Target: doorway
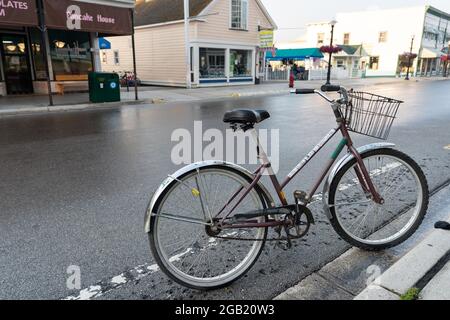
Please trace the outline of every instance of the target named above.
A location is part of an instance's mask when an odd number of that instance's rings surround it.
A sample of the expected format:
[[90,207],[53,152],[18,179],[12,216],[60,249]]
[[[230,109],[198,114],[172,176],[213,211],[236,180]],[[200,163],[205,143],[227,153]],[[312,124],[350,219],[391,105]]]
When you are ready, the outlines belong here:
[[27,94],[33,93],[33,85],[28,53],[28,43],[25,35],[15,34],[13,35],[0,35],[1,46],[0,47],[2,58],[5,82],[8,95]]

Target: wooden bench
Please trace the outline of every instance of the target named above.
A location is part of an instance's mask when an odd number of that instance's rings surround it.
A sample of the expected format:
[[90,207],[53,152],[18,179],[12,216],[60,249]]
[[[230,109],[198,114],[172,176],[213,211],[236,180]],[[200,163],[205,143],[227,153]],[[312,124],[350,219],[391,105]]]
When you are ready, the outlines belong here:
[[73,92],[82,91],[88,91],[88,83],[83,81],[66,81],[62,82],[57,82],[56,85],[56,90],[58,94],[63,95],[64,95],[65,92],[69,91]]

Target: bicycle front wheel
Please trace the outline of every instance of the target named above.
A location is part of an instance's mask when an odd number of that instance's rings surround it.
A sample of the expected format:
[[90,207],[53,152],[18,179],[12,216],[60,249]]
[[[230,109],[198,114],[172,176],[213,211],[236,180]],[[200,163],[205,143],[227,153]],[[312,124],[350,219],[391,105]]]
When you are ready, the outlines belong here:
[[[149,235],[151,250],[161,270],[172,279],[182,285],[193,289],[208,290],[226,286],[243,276],[253,265],[257,260],[263,248],[267,234],[267,228],[252,228],[219,230],[211,226],[211,221],[215,220],[222,208],[226,207],[225,211],[233,207],[251,181],[245,174],[226,166],[214,166],[191,171],[176,181],[173,181],[165,193],[161,195],[156,213],[151,222],[151,231]],[[252,189],[232,213],[243,213],[266,208],[264,193],[257,187]],[[240,189],[239,195],[231,203],[227,204]],[[266,217],[260,217],[257,222],[266,222]]]
[[423,172],[416,162],[403,153],[390,149],[381,149],[372,151],[362,155],[365,165],[378,192],[384,200],[384,204],[378,204],[371,200],[370,195],[364,192],[356,173],[357,167],[356,159],[352,160],[339,171],[331,184],[328,203],[332,217],[331,222],[335,230],[344,240],[357,247],[367,250],[381,250],[398,245],[406,240],[417,230],[425,216],[428,207],[429,195],[427,182]]

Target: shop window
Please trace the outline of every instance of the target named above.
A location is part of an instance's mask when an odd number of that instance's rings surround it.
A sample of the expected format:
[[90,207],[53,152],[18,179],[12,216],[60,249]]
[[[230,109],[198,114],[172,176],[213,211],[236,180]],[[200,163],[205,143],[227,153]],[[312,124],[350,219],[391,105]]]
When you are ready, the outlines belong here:
[[437,41],[439,36],[437,33],[433,32],[425,31],[424,36],[425,39],[428,40],[433,41]]
[[387,32],[380,32],[379,35],[379,43],[386,43],[387,41]]
[[350,33],[345,33],[344,35],[343,44],[345,45],[349,45],[350,43]]
[[31,53],[34,64],[34,71],[36,80],[47,80],[47,72],[45,62],[45,58],[43,52],[43,48],[41,34],[39,30],[34,28],[30,28],[30,31]]
[[370,57],[369,64],[369,69],[372,70],[378,70],[379,68],[379,57]]
[[230,77],[252,77],[252,51],[248,50],[230,50]]
[[52,30],[48,31],[50,46],[50,51],[55,79],[58,81],[66,81],[87,80],[89,72],[93,71],[93,64],[90,41],[89,33],[85,32]]
[[234,29],[247,30],[248,26],[248,0],[231,0],[231,28]]
[[344,60],[337,60],[337,64],[336,62],[338,68],[343,68],[344,66]]
[[225,49],[200,48],[199,51],[199,61],[200,77],[205,79],[212,78],[225,78]]
[[118,50],[115,50],[114,53],[114,63],[115,65],[119,65],[120,63],[120,55]]
[[318,47],[322,46],[324,45],[325,35],[324,33],[318,33],[317,37],[317,41]]

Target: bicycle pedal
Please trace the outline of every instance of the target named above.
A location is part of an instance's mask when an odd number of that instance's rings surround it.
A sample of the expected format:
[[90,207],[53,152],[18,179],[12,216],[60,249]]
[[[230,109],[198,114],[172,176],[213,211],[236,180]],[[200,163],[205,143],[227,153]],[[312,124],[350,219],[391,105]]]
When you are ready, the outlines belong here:
[[284,240],[280,240],[275,243],[275,248],[282,249],[283,251],[287,251],[292,248],[292,243],[291,243],[288,241]]

